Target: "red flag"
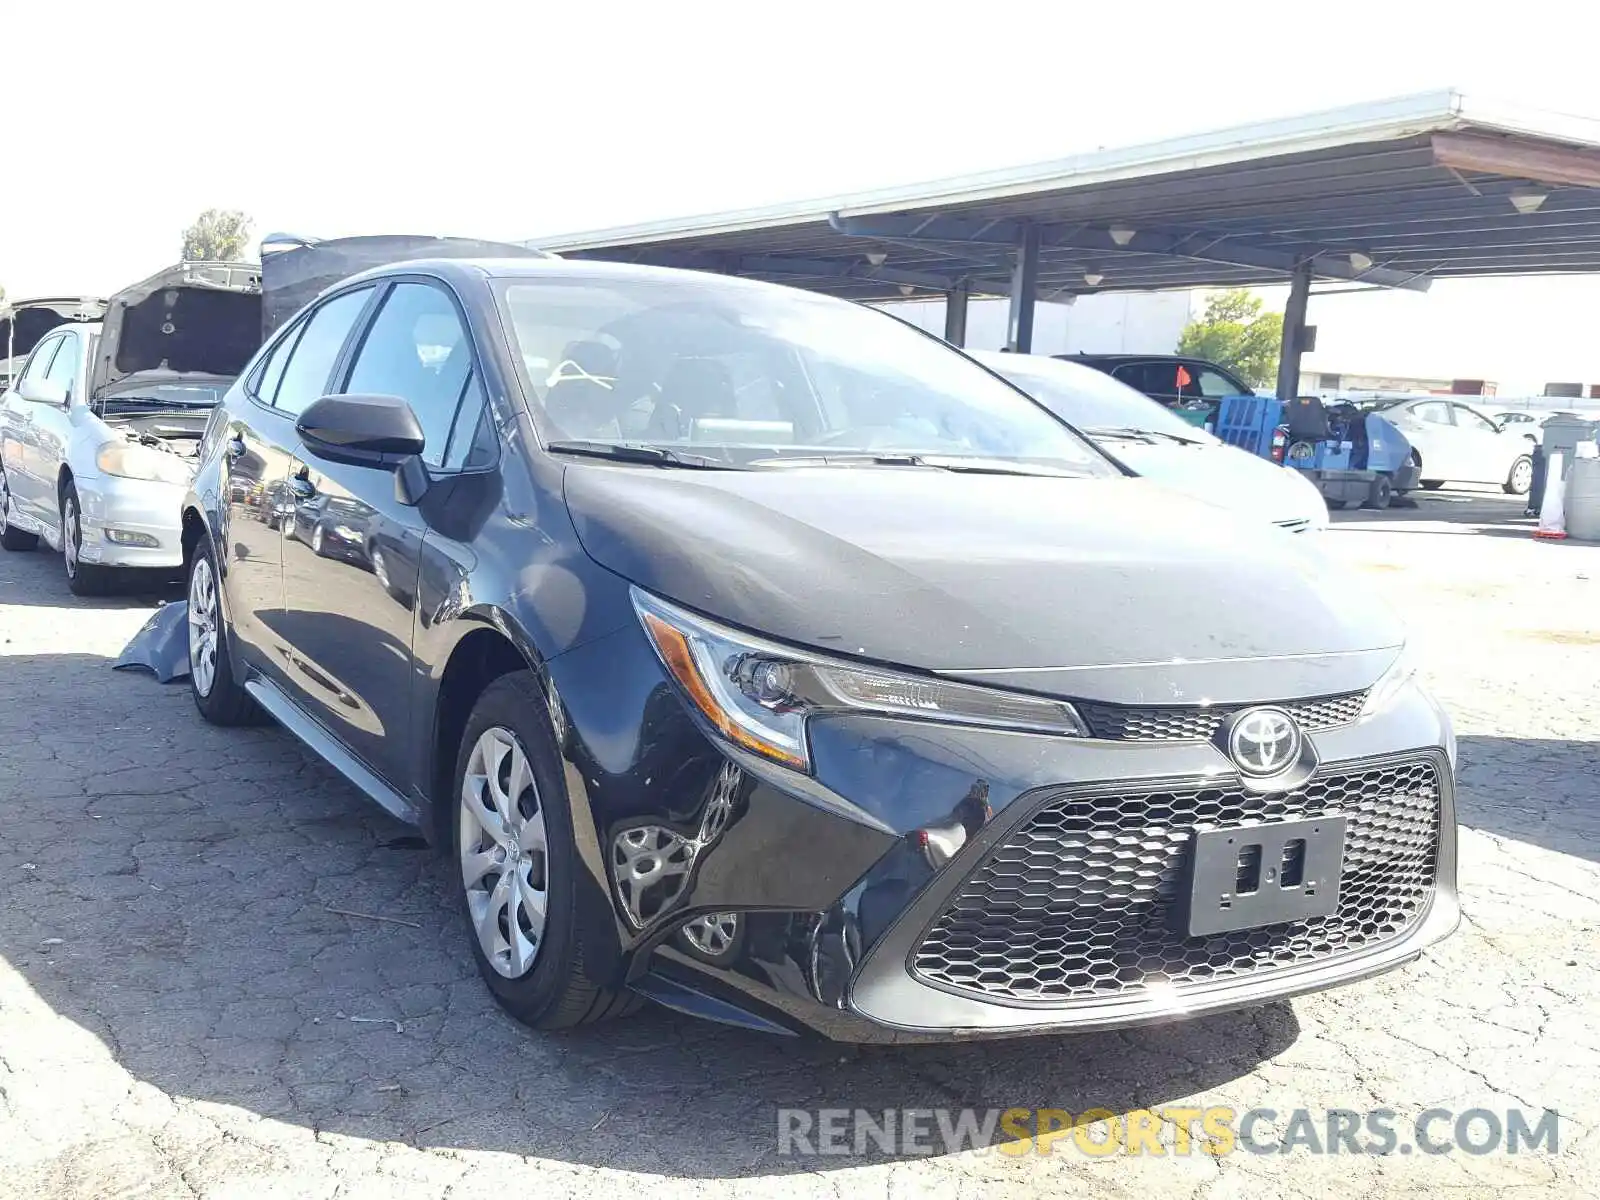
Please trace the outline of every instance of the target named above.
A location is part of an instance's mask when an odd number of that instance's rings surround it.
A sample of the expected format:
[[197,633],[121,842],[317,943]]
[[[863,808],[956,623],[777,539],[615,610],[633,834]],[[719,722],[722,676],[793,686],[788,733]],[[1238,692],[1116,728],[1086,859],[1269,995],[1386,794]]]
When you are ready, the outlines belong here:
[[1186,368],[1186,367],[1180,364],[1176,370],[1176,388],[1180,391],[1192,383],[1192,378]]

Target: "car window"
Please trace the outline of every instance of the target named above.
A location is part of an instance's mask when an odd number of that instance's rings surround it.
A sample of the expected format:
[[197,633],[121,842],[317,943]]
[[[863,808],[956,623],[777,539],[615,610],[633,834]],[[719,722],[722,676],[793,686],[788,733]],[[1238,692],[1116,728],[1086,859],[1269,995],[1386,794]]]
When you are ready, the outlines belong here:
[[368,287],[341,294],[329,300],[310,316],[297,342],[289,353],[271,402],[291,415],[297,415],[326,393],[330,374],[348,334],[370,296],[372,289]]
[[1176,394],[1176,364],[1157,362],[1121,364],[1112,371],[1113,377],[1148,396],[1171,396]]
[[1460,405],[1454,405],[1456,425],[1472,431],[1492,433],[1499,432],[1494,424],[1473,410]]
[[41,342],[34,350],[25,368],[17,381],[45,378],[50,367],[52,358],[64,339],[58,336]]
[[253,373],[250,389],[257,399],[269,405],[273,402],[287,362],[304,327],[304,322],[299,322],[287,329],[272,347],[262,362]]
[[469,374],[451,433],[444,465],[447,470],[478,470],[491,466],[497,459],[497,441],[493,416],[476,370]]
[[1209,397],[1221,397],[1247,394],[1248,389],[1243,388],[1238,384],[1214,369],[1202,368],[1190,368],[1195,377],[1200,394]]
[[1431,402],[1414,405],[1410,411],[1415,418],[1427,423],[1441,425],[1449,425],[1453,424],[1450,413],[1450,406],[1441,402]]
[[69,401],[74,398],[80,359],[78,335],[68,333],[60,339],[58,350],[44,377],[49,380],[60,383],[65,390]]
[[1091,435],[1097,431],[1131,429],[1194,438],[1196,429],[1171,410],[1118,380],[1093,368],[1042,356],[977,352],[974,357],[1028,393],[1058,416]]
[[452,300],[441,288],[429,284],[402,282],[390,289],[364,338],[345,387],[346,393],[394,396],[408,401],[424,432],[423,460],[433,466],[442,466],[454,417],[472,366],[471,341]]

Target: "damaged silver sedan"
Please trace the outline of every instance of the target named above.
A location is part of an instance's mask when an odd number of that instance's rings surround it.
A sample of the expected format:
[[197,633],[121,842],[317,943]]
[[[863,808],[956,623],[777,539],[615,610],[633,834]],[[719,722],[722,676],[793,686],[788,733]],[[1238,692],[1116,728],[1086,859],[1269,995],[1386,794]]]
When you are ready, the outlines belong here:
[[33,549],[40,541],[61,552],[68,584],[75,595],[99,594],[110,588],[120,570],[178,568],[183,561],[179,502],[194,472],[198,449],[213,408],[262,342],[260,270],[255,264],[189,262],[170,268],[112,296],[101,322],[63,324],[38,341],[7,390],[0,411],[0,546],[10,551]]

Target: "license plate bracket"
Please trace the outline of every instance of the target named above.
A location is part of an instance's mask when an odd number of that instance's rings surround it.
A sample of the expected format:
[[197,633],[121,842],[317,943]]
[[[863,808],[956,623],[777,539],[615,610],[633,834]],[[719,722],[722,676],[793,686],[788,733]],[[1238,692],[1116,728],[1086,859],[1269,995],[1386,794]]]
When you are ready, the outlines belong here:
[[1348,818],[1342,815],[1201,831],[1195,836],[1190,856],[1190,891],[1186,925],[1189,936],[1204,936],[1331,915],[1337,909]]

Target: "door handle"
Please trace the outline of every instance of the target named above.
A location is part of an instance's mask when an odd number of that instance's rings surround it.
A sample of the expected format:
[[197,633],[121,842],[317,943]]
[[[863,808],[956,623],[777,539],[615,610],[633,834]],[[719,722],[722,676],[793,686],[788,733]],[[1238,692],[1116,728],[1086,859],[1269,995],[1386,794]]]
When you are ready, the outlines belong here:
[[246,447],[242,438],[237,435],[230,439],[227,445],[226,452],[229,459],[236,460],[244,456],[246,452]]

